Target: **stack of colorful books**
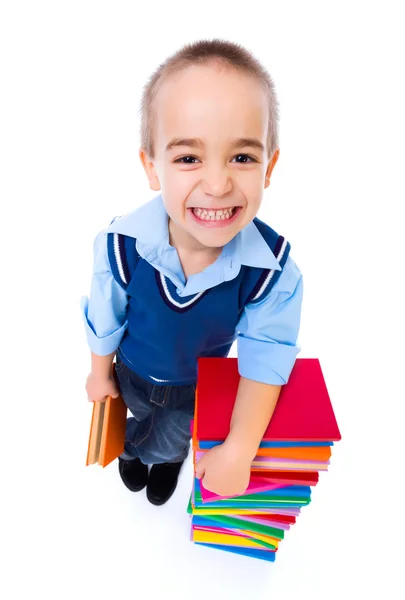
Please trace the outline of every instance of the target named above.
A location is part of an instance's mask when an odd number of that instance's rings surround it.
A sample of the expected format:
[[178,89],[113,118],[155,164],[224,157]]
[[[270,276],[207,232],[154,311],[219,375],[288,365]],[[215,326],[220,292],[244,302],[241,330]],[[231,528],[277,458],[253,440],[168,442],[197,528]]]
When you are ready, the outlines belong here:
[[[319,473],[328,469],[333,444],[341,438],[320,365],[319,360],[314,358],[297,358],[287,384],[282,387],[276,408],[251,467],[251,477],[248,489],[244,495],[229,498],[221,497],[205,489],[201,480],[195,478],[188,508],[191,519],[191,538],[193,542],[214,548],[271,561],[275,560],[277,550],[285,534],[296,521],[302,508],[311,502],[311,487],[318,483]],[[240,377],[236,358],[203,358],[198,360],[198,379],[195,416],[192,424],[193,436],[193,455],[194,467],[200,458],[211,448],[225,441],[228,434]]]

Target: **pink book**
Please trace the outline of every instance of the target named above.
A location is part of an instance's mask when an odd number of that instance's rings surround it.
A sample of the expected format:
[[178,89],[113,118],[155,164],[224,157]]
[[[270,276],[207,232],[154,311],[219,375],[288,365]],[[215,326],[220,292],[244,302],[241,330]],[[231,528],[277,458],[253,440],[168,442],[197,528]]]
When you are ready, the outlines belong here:
[[221,499],[225,499],[244,496],[250,494],[262,492],[281,488],[287,486],[280,483],[269,483],[268,479],[256,477],[251,477],[249,485],[247,489],[244,494],[240,495],[224,496],[218,495],[213,492],[205,489],[200,478],[199,482],[201,490],[202,502],[211,502],[221,498]]

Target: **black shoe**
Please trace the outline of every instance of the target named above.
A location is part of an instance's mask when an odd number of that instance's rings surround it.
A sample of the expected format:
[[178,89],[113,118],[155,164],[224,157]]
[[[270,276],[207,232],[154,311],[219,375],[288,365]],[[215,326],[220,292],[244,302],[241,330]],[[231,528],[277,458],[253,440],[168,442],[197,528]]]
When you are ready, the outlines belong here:
[[173,494],[177,486],[178,476],[184,461],[177,463],[168,463],[154,464],[150,471],[147,487],[147,499],[153,504],[159,506],[164,504]]
[[118,456],[119,466],[119,472],[123,482],[128,489],[134,492],[142,490],[146,485],[148,481],[148,466],[142,463],[139,458],[135,458],[132,460],[125,460]]

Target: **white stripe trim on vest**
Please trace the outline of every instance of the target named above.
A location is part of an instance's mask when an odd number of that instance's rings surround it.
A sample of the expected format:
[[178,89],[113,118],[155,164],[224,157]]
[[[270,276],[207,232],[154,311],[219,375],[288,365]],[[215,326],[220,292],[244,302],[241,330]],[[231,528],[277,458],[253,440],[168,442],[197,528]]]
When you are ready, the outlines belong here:
[[114,253],[119,273],[120,276],[122,280],[126,285],[127,283],[124,272],[120,253],[119,246],[119,242],[118,233],[113,233],[114,239]]
[[199,293],[189,301],[184,303],[180,303],[173,299],[173,298],[170,293],[167,285],[165,276],[160,272],[160,277],[163,289],[165,293],[168,300],[175,306],[179,308],[185,308],[189,306],[195,302],[202,296],[204,292]]
[[[254,297],[252,300],[257,300],[264,291],[270,282],[272,277],[273,277],[275,270],[271,269],[269,273],[258,292]],[[284,241],[280,249],[280,251],[277,257],[276,256],[277,262],[281,260],[284,254],[287,245],[287,241],[285,238]]]

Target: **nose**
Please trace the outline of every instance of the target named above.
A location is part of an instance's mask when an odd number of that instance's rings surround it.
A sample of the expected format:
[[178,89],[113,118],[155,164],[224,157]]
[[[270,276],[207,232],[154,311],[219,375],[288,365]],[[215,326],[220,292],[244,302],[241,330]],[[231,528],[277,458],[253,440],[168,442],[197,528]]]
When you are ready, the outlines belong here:
[[208,195],[219,197],[224,195],[230,192],[232,188],[232,183],[230,175],[227,169],[222,166],[214,165],[206,166],[203,175],[203,191]]

